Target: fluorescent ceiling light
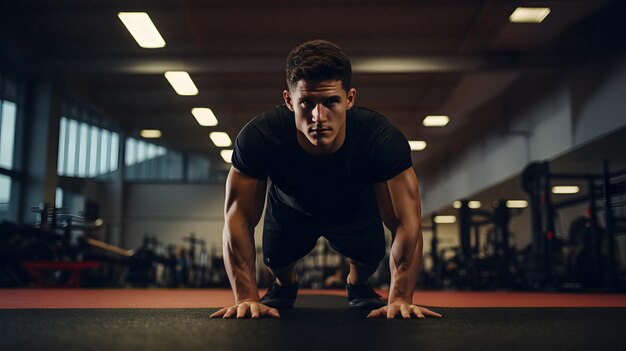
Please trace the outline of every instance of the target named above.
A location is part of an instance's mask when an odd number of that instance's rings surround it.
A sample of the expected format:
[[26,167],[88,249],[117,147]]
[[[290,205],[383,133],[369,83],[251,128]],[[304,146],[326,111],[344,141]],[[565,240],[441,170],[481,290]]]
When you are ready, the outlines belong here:
[[218,125],[218,121],[216,117],[210,108],[193,108],[191,112],[197,121],[201,126],[214,126]]
[[506,203],[506,207],[509,208],[525,208],[528,206],[528,202],[525,200],[507,200]]
[[230,138],[227,133],[223,132],[212,132],[209,134],[210,138],[217,147],[227,147],[232,145],[232,142]]
[[177,94],[185,96],[196,95],[198,94],[198,90],[195,85],[188,73],[184,71],[169,71],[165,73],[166,80],[167,79],[176,92]]
[[581,189],[577,186],[554,186],[552,189],[552,193],[557,194],[575,194],[579,192],[580,190]]
[[449,122],[449,117],[445,115],[430,115],[425,117],[423,121],[423,125],[426,127],[441,127],[446,126]]
[[510,22],[517,23],[540,23],[547,17],[550,12],[550,9],[546,7],[517,7],[514,11],[509,18]]
[[146,138],[160,138],[162,135],[161,131],[156,129],[143,129],[145,130],[141,130],[140,133],[141,137]]
[[441,215],[439,216],[435,216],[434,221],[435,223],[440,224],[451,224],[456,223],[456,217],[452,215]]
[[425,149],[427,145],[428,144],[424,141],[409,141],[410,149],[413,151],[421,151]]
[[[482,205],[480,201],[469,201],[468,203],[468,207],[472,209],[477,209],[481,207]],[[460,209],[462,206],[462,202],[458,200],[456,201],[454,201],[452,205],[455,209]]]
[[472,209],[477,209],[481,207],[481,202],[479,201],[469,201],[468,203],[468,207]]
[[233,150],[221,150],[220,154],[223,159],[226,163],[232,163],[232,158]]
[[118,16],[133,37],[142,48],[161,48],[165,46],[165,42],[164,40],[146,12],[119,12]]

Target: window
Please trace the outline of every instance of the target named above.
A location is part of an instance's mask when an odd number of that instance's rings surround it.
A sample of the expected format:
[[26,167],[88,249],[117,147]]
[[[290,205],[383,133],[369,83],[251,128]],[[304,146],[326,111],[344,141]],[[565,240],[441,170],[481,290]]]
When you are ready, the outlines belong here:
[[11,196],[11,178],[7,176],[0,174],[0,216],[3,217],[8,214],[9,210],[9,204]]
[[62,208],[63,206],[63,197],[64,193],[62,189],[63,188],[57,187],[55,191],[55,207],[58,208]]
[[62,117],[60,123],[58,157],[58,166],[57,173],[62,176],[67,176],[84,178],[100,176],[117,170],[118,166],[119,136],[117,133],[89,124],[64,117]]
[[100,143],[99,142],[99,133],[100,129],[94,126],[91,127],[90,136],[89,156],[88,177],[95,177],[98,173],[98,159]]
[[[0,168],[9,171],[13,170],[14,166],[13,162],[14,158],[16,122],[17,109],[15,103],[7,100],[0,100]],[[0,174],[0,218],[4,218],[8,217],[10,208],[11,196],[12,178],[8,175]]]
[[16,104],[10,101],[0,100],[0,167],[11,170],[13,167],[13,162],[15,139],[16,115],[17,110],[16,108]]
[[125,158],[124,163],[126,167],[126,179],[134,181],[183,181],[183,156],[182,154],[145,141],[133,138],[127,138],[125,146]]
[[0,72],[0,220],[8,220],[15,221],[17,220],[21,187],[21,177],[19,157],[22,137],[21,119],[20,114],[22,83],[9,77]]

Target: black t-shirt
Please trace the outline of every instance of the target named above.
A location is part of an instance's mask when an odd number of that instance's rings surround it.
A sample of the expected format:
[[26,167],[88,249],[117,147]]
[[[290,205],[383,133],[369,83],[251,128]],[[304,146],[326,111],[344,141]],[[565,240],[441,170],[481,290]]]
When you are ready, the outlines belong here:
[[236,139],[232,162],[235,168],[252,177],[262,180],[270,179],[271,185],[268,195],[276,207],[285,206],[311,218],[330,223],[334,223],[355,216],[379,213],[373,185],[390,179],[412,166],[410,149],[406,137],[383,116],[369,109],[355,106],[346,112],[346,138],[341,148],[332,154],[314,155],[307,153],[298,143],[296,134],[295,115],[284,105],[280,105],[257,116],[243,128]]

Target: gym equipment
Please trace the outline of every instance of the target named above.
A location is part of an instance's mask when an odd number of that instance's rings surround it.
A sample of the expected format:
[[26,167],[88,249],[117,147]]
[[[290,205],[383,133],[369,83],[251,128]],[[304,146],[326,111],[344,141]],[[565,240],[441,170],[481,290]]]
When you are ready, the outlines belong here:
[[[618,289],[626,279],[626,274],[617,269],[615,240],[620,233],[619,223],[620,218],[615,218],[614,213],[616,207],[624,207],[623,195],[626,194],[626,170],[615,173],[609,173],[608,162],[604,159],[601,174],[591,174],[551,173],[548,162],[535,162],[528,165],[522,174],[521,179],[522,186],[530,197],[532,241],[526,260],[526,278],[528,286],[535,289],[556,289],[573,287],[580,288],[601,288]],[[569,237],[565,239],[558,236],[555,230],[555,220],[559,209],[587,203],[587,216],[577,219],[570,228]],[[586,183],[586,194],[573,196],[566,200],[556,203],[552,202],[551,187],[552,181],[562,179]],[[604,218],[604,230],[601,225],[601,218]]]
[[[449,284],[458,288],[484,289],[505,288],[518,288],[520,271],[515,252],[515,247],[511,247],[509,225],[512,217],[522,213],[523,209],[510,209],[505,206],[505,199],[494,202],[492,211],[473,209],[469,207],[469,201],[461,199],[458,211],[459,235],[460,248],[453,249],[453,256],[438,267],[444,276],[443,280],[447,280]],[[481,246],[481,229],[485,226],[489,226],[485,242]],[[445,256],[444,251],[439,256]],[[472,246],[472,236],[474,244]]]
[[337,274],[338,269],[342,271],[342,276],[345,282],[348,272],[342,256],[331,248],[327,240],[320,238],[313,250],[299,261],[295,268],[300,280],[300,287],[317,289],[324,288],[326,279],[330,276]]
[[431,216],[432,223],[430,227],[422,225],[422,230],[425,241],[426,239],[426,233],[430,232],[431,236],[430,244],[431,243],[429,252],[423,252],[422,259],[422,265],[418,282],[418,286],[423,289],[438,289],[443,287],[443,272],[438,250],[438,241],[437,224],[434,220],[435,214]]
[[144,287],[155,286],[157,281],[156,272],[157,256],[154,250],[156,239],[148,234],[145,234],[142,241],[142,245],[135,251],[129,262],[129,267],[127,281],[131,286]]
[[553,217],[554,219],[554,210],[551,199],[550,187],[549,166],[547,162],[529,164],[522,173],[521,180],[523,189],[530,195],[531,223],[531,227],[532,243],[528,251],[525,261],[525,272],[527,284],[532,288],[539,289],[549,286],[551,287],[556,285],[554,269],[555,263],[555,255],[559,244],[556,238]]
[[32,225],[20,225],[5,221],[0,224],[0,274],[0,286],[22,286],[31,284],[51,286],[57,285],[116,286],[120,284],[126,261],[132,254],[128,251],[92,238],[92,234],[100,230],[103,224],[101,219],[90,221],[81,216],[70,214],[46,204],[32,209],[36,215],[36,223]]

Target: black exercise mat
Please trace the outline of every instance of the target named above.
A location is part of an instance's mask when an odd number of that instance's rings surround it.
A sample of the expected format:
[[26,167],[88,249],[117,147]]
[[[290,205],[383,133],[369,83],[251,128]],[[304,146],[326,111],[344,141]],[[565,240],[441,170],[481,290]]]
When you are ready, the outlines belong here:
[[216,309],[54,309],[0,310],[0,350],[175,350],[243,350],[320,350],[528,350],[578,350],[593,351],[626,349],[626,308],[433,308],[446,316],[442,319],[410,320],[365,320],[366,311],[355,311],[345,307],[345,298],[329,296],[300,296],[296,309],[281,311],[282,319],[242,320],[208,319],[209,314]]

